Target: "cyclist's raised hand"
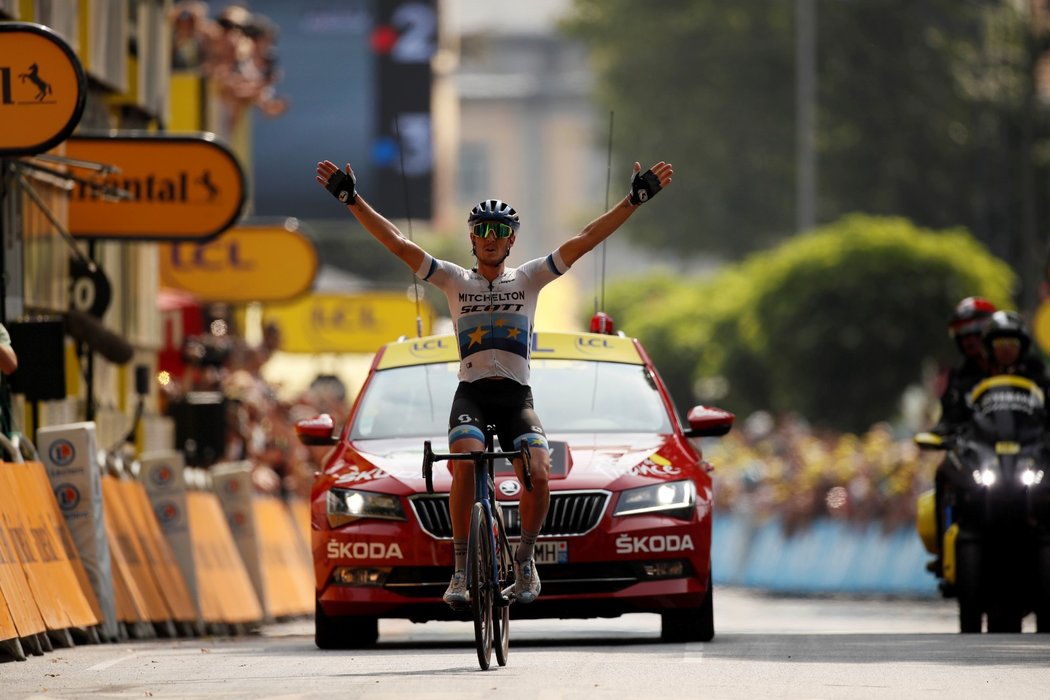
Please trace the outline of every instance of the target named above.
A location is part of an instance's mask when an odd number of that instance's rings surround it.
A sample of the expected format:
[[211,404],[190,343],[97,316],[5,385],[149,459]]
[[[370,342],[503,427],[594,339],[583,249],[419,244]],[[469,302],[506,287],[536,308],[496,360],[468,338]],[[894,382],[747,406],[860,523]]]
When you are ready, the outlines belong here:
[[316,179],[319,183],[335,196],[337,200],[344,204],[356,204],[356,178],[349,163],[346,166],[345,172],[340,170],[333,162],[327,160],[317,163]]
[[672,179],[673,170],[672,165],[661,160],[644,173],[641,173],[641,167],[639,162],[634,162],[633,173],[629,196],[631,204],[638,205],[646,202],[662,189],[668,186]]

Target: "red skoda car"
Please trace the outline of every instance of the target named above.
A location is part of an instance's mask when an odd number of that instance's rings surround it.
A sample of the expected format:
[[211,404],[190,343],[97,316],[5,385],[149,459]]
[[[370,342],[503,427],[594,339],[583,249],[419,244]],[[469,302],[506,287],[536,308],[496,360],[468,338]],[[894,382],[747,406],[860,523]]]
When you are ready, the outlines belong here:
[[[513,618],[568,618],[611,617],[640,612],[661,614],[664,641],[709,641],[714,635],[711,577],[712,490],[711,467],[701,459],[698,437],[725,435],[733,424],[733,415],[716,408],[694,406],[683,427],[660,376],[639,341],[621,335],[537,332],[533,337],[531,383],[536,405],[552,448],[551,505],[535,551],[543,592],[533,604],[511,606]],[[452,573],[453,553],[448,497],[451,477],[445,462],[434,467],[434,494],[427,494],[421,471],[423,440],[430,440],[437,452],[447,452],[447,420],[457,382],[458,358],[454,336],[433,336],[396,341],[379,350],[345,427],[337,434],[327,415],[298,423],[297,432],[306,445],[334,444],[312,489],[312,545],[316,579],[316,645],[321,648],[352,648],[376,642],[380,617],[422,621],[467,618],[441,601]],[[509,463],[496,467],[497,494],[512,541],[519,532],[518,503],[521,488]]]

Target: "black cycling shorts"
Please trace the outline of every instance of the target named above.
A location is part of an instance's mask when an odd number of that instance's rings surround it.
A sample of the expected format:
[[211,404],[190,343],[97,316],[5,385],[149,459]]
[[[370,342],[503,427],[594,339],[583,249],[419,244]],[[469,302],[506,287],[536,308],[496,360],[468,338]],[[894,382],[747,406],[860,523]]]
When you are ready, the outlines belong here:
[[486,424],[494,426],[500,449],[504,451],[518,450],[522,441],[526,440],[530,446],[550,450],[545,434],[535,410],[531,388],[509,379],[486,378],[470,382],[460,382],[453,399],[449,421],[449,444],[466,437],[474,438],[484,443],[484,432]]

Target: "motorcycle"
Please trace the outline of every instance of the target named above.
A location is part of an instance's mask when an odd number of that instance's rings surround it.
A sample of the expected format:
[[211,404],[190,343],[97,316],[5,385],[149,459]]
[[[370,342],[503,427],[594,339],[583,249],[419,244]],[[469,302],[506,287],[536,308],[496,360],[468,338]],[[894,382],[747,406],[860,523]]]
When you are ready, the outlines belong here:
[[981,381],[970,393],[967,400],[973,411],[969,423],[950,436],[921,432],[914,440],[921,449],[947,450],[947,458],[941,469],[944,487],[940,505],[944,533],[938,540],[934,491],[921,495],[917,515],[917,528],[927,550],[940,557],[940,567],[932,567],[945,597],[957,597],[961,633],[980,633],[986,615],[988,632],[1020,632],[1024,616],[1035,612],[1037,632],[1050,633],[1050,477],[1050,448],[1047,441],[1045,395],[1036,383],[1019,375],[997,375]]

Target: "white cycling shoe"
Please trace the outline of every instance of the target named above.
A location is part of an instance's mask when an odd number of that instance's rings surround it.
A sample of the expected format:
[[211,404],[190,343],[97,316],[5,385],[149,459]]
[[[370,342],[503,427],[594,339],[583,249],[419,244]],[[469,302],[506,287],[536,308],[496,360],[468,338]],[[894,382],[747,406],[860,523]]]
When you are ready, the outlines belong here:
[[459,608],[469,604],[469,591],[467,582],[465,572],[461,571],[455,571],[448,587],[443,596],[443,600],[448,604],[454,608]]
[[539,596],[541,589],[541,583],[533,557],[523,562],[513,561],[515,577],[515,583],[504,591],[504,595],[512,597],[516,602],[524,604],[531,603]]

